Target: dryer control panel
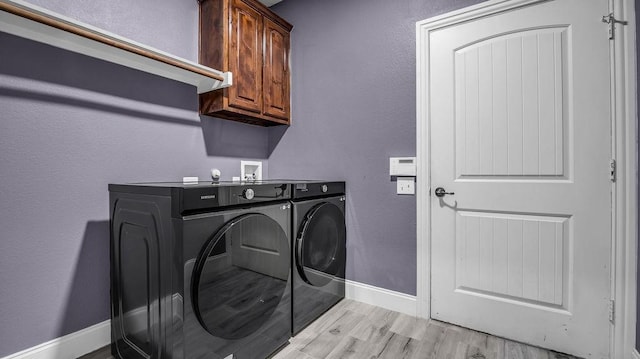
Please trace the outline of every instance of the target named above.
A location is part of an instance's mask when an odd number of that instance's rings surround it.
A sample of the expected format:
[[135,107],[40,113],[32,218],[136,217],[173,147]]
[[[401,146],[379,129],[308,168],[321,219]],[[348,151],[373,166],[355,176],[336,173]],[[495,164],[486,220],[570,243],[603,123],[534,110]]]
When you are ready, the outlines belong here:
[[322,196],[327,196],[343,194],[345,193],[345,182],[334,182],[312,181],[301,181],[293,183],[293,192],[292,196],[294,199],[307,198]]

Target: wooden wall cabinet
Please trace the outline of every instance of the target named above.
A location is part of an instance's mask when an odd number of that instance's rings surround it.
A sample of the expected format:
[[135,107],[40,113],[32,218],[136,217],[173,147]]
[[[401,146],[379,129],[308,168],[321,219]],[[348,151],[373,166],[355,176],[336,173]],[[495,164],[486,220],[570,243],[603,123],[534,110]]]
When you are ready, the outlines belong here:
[[199,108],[201,114],[265,126],[290,124],[290,85],[289,50],[291,25],[256,0],[200,0],[200,64],[225,71],[230,71],[233,75],[233,86],[199,95]]

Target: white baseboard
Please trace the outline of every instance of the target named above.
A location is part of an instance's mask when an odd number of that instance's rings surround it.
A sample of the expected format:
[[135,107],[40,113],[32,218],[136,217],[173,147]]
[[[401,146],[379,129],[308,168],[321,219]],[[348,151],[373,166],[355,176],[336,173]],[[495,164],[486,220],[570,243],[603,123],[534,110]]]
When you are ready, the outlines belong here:
[[632,359],[640,359],[640,353],[639,351],[634,349],[633,351],[632,349]]
[[353,281],[346,280],[345,286],[346,291],[345,298],[373,305],[413,316],[417,316],[417,301],[415,296],[410,295],[365,284]]
[[80,357],[107,345],[111,342],[110,325],[110,319],[100,323],[73,333],[63,336],[16,353],[15,353],[0,359],[67,359]]

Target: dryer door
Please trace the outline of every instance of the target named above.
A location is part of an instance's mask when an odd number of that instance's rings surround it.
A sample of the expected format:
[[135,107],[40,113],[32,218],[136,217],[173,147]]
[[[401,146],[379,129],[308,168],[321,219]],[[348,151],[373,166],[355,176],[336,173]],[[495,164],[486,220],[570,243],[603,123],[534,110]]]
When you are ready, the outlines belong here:
[[207,242],[196,262],[192,278],[192,304],[199,322],[208,332],[217,337],[231,340],[244,338],[255,332],[269,320],[278,306],[287,287],[290,263],[288,259],[289,247],[288,236],[280,225],[274,220],[266,215],[258,213],[251,213],[236,217],[229,221]]
[[343,211],[337,205],[327,202],[322,202],[311,209],[306,215],[301,226],[296,240],[295,261],[299,275],[305,282],[313,286],[320,287],[327,285],[336,277],[344,278],[345,265],[346,237],[345,219]]

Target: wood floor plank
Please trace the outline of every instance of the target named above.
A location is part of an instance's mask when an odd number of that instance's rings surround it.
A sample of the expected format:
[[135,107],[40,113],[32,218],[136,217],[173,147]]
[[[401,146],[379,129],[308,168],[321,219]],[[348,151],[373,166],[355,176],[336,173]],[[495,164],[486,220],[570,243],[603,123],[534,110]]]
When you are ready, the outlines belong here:
[[290,343],[300,348],[301,348],[307,345],[322,333],[327,331],[327,330],[344,316],[347,310],[343,300],[335,306],[329,311],[308,326],[294,337],[290,339]]
[[395,320],[392,325],[390,329],[391,331],[404,336],[412,338],[416,340],[422,340],[426,334],[427,324],[427,320],[422,318],[413,317],[402,313],[400,313]]
[[435,358],[437,350],[439,346],[445,335],[446,330],[447,326],[442,323],[433,321],[428,321],[427,327],[425,331],[425,335],[423,339],[419,344],[417,349],[410,358],[413,359],[424,359]]
[[369,344],[374,355],[380,343],[385,343],[394,333],[390,332],[390,328],[392,324],[392,320],[396,317],[388,317],[387,320],[383,320],[379,323],[375,321],[373,325],[372,323],[369,328],[362,331],[362,333],[367,333],[366,337],[361,339],[369,343]]
[[489,335],[487,337],[487,347],[489,351],[493,356],[495,358],[506,358],[505,353],[505,339]]
[[315,321],[308,326],[304,331],[310,331],[317,334],[318,333],[326,331],[344,316],[348,311],[352,313],[354,312],[349,310],[344,306],[337,306],[323,315]]
[[523,347],[523,353],[525,358],[532,359],[552,359],[554,358],[550,357],[549,352],[540,348],[530,346],[522,345]]
[[347,309],[344,314],[336,321],[334,321],[331,325],[323,327],[326,328],[317,334],[318,335],[307,344],[301,347],[300,351],[313,357],[318,358],[324,358],[339,344],[343,337],[349,333],[365,316],[363,314],[355,313]]
[[481,359],[491,358],[492,356],[488,351],[486,340],[487,336],[486,334],[470,331],[466,332],[468,333],[464,333],[463,339],[464,353],[464,358]]
[[379,307],[375,307],[365,313],[367,319],[371,322],[373,326],[378,327],[382,327],[386,326],[390,327],[396,320],[401,313],[390,311]]
[[377,307],[374,307],[369,313],[365,315],[364,319],[357,324],[352,330],[349,335],[364,341],[370,341],[375,340],[374,338],[382,336],[390,329],[393,323],[397,318],[400,313],[394,312]]
[[438,344],[437,342],[434,358],[456,358],[456,354],[458,353],[458,348],[460,344],[462,339],[463,333],[458,327],[450,326],[446,328],[443,338]]
[[365,342],[369,340],[375,333],[379,328],[373,324],[370,319],[366,317],[356,325],[348,334],[349,336]]
[[391,358],[404,359],[412,357],[414,353],[418,350],[419,342],[420,341],[389,331],[384,340],[376,345],[374,354],[376,358]]
[[328,359],[364,359],[371,358],[371,345],[366,341],[360,340],[351,336],[347,335],[340,342],[326,357]]
[[505,355],[507,358],[520,359],[525,359],[521,344],[506,339],[505,344]]

